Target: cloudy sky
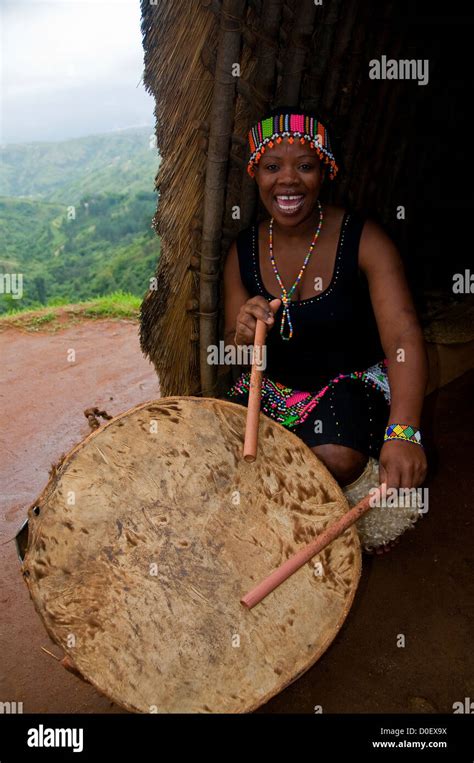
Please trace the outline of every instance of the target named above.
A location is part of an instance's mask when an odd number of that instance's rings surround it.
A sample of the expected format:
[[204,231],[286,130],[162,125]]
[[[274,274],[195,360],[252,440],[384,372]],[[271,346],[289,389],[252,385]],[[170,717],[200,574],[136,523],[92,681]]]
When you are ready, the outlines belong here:
[[58,140],[115,130],[137,125],[154,125],[153,100],[144,89],[142,81],[143,69],[143,51],[141,41],[139,0],[0,0],[0,143]]

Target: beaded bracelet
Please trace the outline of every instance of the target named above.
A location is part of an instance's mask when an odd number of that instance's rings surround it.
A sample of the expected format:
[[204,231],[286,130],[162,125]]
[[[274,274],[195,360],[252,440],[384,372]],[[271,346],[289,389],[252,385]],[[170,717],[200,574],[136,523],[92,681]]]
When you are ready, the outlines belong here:
[[400,424],[391,424],[386,427],[384,438],[384,442],[391,440],[400,440],[414,443],[422,447],[421,436],[420,430],[410,425]]

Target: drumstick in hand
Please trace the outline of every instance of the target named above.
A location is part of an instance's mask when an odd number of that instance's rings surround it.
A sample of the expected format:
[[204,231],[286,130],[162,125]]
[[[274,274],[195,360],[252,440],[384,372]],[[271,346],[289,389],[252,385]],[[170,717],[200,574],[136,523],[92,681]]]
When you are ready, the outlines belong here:
[[374,506],[378,496],[374,493],[368,495],[339,519],[325,530],[311,542],[298,551],[295,555],[291,557],[248,593],[239,601],[250,609],[257,604],[284,581],[300,568],[315,555],[320,552],[365,514],[368,510]]
[[264,321],[257,318],[253,352],[250,382],[243,455],[245,461],[250,462],[255,462],[257,451],[262,379],[262,367],[263,355],[267,331],[267,326]]
[[[243,454],[244,460],[248,462],[255,461],[257,453],[259,420],[262,384],[262,378],[265,344],[268,326],[264,321],[257,319],[254,343],[248,402],[245,436]],[[270,309],[274,315],[279,308],[281,303],[281,299],[275,298],[269,302]]]

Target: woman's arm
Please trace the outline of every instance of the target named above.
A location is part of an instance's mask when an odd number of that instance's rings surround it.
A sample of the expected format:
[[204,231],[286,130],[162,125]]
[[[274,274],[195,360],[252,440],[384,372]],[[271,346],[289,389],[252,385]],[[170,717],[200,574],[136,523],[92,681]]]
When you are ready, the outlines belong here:
[[[401,258],[395,245],[379,225],[372,221],[367,221],[362,232],[359,251],[359,266],[367,277],[371,299],[385,356],[389,360],[388,373],[391,391],[390,417],[387,423],[411,424],[418,429],[428,377],[428,364],[423,335],[406,279]],[[390,441],[384,444],[380,457],[382,481],[386,481],[389,487],[414,487],[420,484],[426,475],[426,458],[421,447],[410,442]]]
[[241,281],[236,242],[231,245],[225,262],[223,275],[224,291],[225,320],[224,337],[225,344],[236,344],[235,337],[237,331],[237,343],[241,345],[253,344],[255,335],[256,320],[260,319],[266,322],[269,331],[274,325],[274,313],[278,310],[281,300],[277,299],[268,302],[264,297],[259,295],[251,298]]
[[234,241],[231,245],[225,262],[223,274],[224,296],[224,307],[225,311],[224,324],[224,340],[225,344],[235,344],[234,340],[236,328],[237,317],[242,306],[246,303],[250,296],[241,281],[236,242]]

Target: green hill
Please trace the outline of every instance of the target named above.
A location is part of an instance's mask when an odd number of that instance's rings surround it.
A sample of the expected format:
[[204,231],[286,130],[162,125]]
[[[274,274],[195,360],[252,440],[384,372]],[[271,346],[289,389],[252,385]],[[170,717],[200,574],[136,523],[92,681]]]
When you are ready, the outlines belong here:
[[133,193],[142,190],[151,191],[154,187],[154,180],[159,164],[158,154],[152,139],[153,128],[147,127],[95,135],[59,142],[41,142],[26,144],[9,144],[0,146],[0,196],[26,197],[64,203],[69,205],[78,203],[84,194],[115,192]]
[[[147,289],[159,255],[159,241],[150,225],[158,203],[153,181],[159,164],[157,151],[149,147],[151,129],[145,128],[54,143],[7,146],[2,149],[0,213],[1,229],[0,248],[0,314],[12,309],[23,309],[61,299],[72,302],[119,291],[142,296]],[[23,297],[15,300],[9,292],[7,276],[1,274],[23,274]]]

